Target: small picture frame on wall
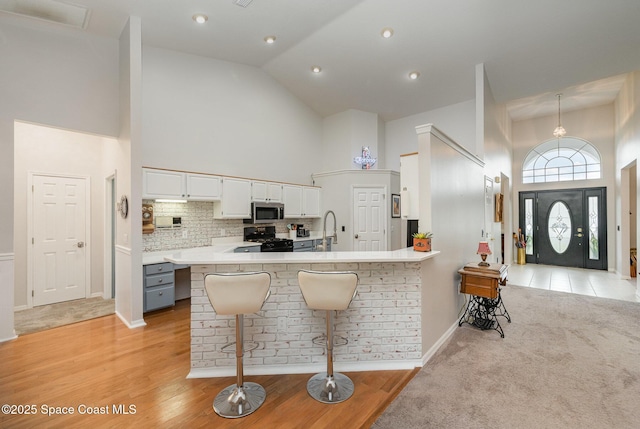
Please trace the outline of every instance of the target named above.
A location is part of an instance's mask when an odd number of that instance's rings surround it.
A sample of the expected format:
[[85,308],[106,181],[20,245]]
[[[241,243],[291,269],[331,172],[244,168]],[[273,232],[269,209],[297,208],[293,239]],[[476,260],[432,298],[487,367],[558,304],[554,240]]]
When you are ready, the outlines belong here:
[[392,218],[399,218],[401,215],[401,196],[398,194],[392,194],[392,197],[391,202],[392,200],[391,209],[391,214]]

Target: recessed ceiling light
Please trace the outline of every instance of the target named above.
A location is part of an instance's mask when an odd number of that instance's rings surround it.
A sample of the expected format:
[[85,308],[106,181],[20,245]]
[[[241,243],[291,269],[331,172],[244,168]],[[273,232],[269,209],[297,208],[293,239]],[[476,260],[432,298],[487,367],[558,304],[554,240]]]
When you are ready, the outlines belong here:
[[194,14],[192,18],[196,23],[200,24],[204,24],[208,20],[208,16],[204,14]]
[[312,72],[317,74],[321,72],[322,70],[320,66],[312,66],[311,68]]
[[394,32],[395,31],[391,28],[383,28],[381,32],[381,36],[384,38],[389,38],[393,36]]
[[264,39],[264,40],[267,44],[271,44],[275,43],[276,37],[277,36],[266,36]]
[[417,80],[420,75],[421,74],[417,71],[413,71],[408,74],[410,75],[408,75],[411,80]]

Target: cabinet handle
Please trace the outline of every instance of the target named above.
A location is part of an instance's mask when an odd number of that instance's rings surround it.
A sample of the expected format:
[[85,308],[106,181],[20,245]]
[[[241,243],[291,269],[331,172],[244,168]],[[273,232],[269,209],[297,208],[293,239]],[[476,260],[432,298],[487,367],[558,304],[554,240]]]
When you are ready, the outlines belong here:
[[162,296],[163,294],[163,292],[159,292],[159,296]]
[[159,280],[158,278],[158,283],[162,283],[163,279],[161,277]]
[[160,265],[157,269],[158,271],[162,271],[163,269],[162,265],[161,267]]

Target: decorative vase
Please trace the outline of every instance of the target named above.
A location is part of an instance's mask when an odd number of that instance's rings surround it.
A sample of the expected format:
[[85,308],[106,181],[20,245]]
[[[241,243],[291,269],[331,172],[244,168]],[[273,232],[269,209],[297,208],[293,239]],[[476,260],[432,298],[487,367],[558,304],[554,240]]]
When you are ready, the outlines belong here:
[[525,248],[517,248],[517,264],[522,265],[526,264],[526,261]]
[[431,250],[431,238],[413,238],[413,245],[414,251],[430,252]]

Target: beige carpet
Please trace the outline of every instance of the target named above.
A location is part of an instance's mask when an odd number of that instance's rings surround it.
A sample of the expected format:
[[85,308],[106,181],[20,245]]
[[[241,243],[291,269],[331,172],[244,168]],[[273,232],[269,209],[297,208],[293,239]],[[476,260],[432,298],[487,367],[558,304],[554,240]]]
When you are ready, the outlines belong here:
[[115,304],[113,299],[106,300],[100,297],[69,301],[60,303],[36,307],[26,310],[15,312],[14,320],[16,335],[22,335],[40,331],[112,314],[115,312]]
[[407,386],[374,424],[372,428],[581,428],[640,428],[640,304],[508,285],[503,291],[503,298],[513,323],[500,320],[506,335],[503,340],[495,330],[482,331],[465,324],[456,330],[449,340]]

